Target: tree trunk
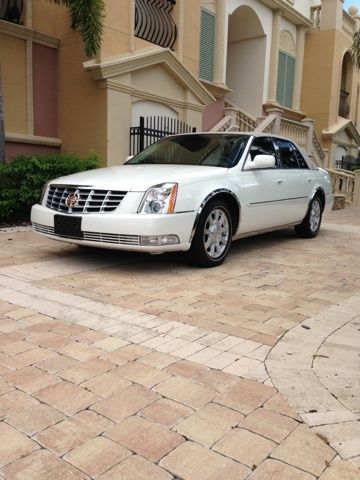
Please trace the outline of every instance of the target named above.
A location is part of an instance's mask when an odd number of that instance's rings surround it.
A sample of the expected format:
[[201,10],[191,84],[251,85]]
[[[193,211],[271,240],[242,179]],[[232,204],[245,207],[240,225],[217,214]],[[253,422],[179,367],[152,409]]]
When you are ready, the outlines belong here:
[[4,118],[3,97],[2,92],[1,71],[0,72],[0,164],[5,163],[5,135]]

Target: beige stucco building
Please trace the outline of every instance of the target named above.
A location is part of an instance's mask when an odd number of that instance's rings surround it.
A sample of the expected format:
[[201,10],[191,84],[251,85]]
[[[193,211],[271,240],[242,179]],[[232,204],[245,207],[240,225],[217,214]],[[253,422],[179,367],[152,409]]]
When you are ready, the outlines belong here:
[[340,155],[356,155],[360,140],[357,129],[359,125],[359,73],[353,66],[350,54],[353,33],[359,24],[356,12],[344,13],[342,0],[165,0],[154,2],[143,0],[106,0],[106,15],[102,47],[96,59],[85,59],[80,34],[71,29],[67,9],[43,0],[16,0],[24,7],[17,18],[6,18],[4,6],[0,13],[0,62],[4,102],[7,158],[17,153],[46,152],[63,150],[85,154],[91,149],[100,154],[108,165],[123,163],[131,149],[130,128],[138,126],[140,117],[161,116],[199,130],[253,129],[258,128],[280,132],[293,137],[322,165],[331,166]]

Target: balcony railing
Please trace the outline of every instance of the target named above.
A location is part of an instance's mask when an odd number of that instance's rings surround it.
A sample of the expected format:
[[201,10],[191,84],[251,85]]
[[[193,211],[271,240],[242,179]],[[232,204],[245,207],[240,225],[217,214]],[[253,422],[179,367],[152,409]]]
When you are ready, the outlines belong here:
[[135,5],[135,36],[142,39],[160,46],[173,49],[173,47],[177,37],[177,28],[171,16],[171,12],[177,0],[136,0]]
[[24,6],[24,0],[2,0],[0,3],[0,19],[6,21],[13,23],[19,24],[23,24],[22,17]]

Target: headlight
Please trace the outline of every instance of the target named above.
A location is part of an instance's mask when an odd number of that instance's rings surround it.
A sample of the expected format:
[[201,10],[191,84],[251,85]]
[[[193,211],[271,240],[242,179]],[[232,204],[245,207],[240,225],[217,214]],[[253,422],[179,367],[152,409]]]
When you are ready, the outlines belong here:
[[40,200],[40,205],[44,204],[43,203],[43,199],[44,200],[47,189],[50,183],[51,182],[47,182],[44,186],[42,192]]
[[165,183],[158,185],[154,186],[148,189],[144,196],[139,208],[138,213],[147,214],[166,214],[173,213],[175,205],[177,193],[178,185],[177,183]]

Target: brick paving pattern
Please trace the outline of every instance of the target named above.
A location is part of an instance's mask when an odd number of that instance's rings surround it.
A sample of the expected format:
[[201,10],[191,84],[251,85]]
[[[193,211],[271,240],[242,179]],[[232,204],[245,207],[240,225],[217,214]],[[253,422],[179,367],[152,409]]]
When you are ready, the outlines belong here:
[[236,242],[228,261],[217,269],[206,271],[189,267],[181,255],[157,257],[80,249],[40,238],[29,231],[0,233],[0,475],[3,479],[200,480],[357,480],[360,475],[359,404],[358,337],[360,314],[358,289],[360,274],[358,250],[360,234],[359,210],[353,209],[332,213],[318,238],[311,241],[298,240],[288,231]]

